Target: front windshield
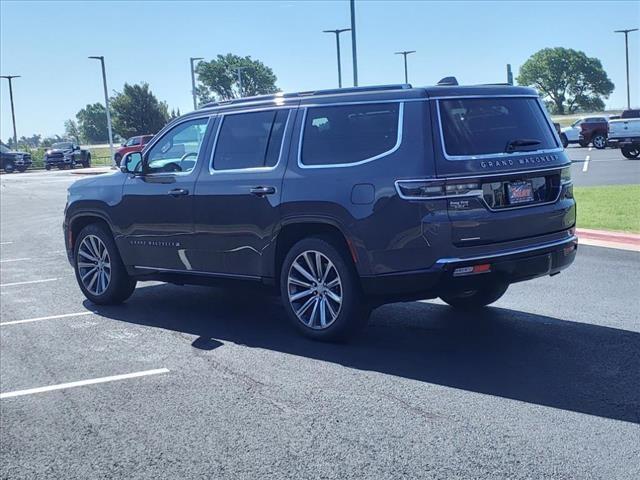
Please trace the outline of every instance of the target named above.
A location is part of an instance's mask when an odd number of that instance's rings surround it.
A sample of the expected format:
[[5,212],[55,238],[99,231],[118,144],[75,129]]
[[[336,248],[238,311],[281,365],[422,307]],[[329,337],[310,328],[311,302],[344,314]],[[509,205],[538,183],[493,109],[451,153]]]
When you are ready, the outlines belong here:
[[61,149],[63,150],[72,148],[72,143],[70,142],[61,142],[57,143],[52,144],[52,148],[57,149]]
[[11,152],[10,151],[10,149],[3,144],[0,144],[0,152],[5,153]]

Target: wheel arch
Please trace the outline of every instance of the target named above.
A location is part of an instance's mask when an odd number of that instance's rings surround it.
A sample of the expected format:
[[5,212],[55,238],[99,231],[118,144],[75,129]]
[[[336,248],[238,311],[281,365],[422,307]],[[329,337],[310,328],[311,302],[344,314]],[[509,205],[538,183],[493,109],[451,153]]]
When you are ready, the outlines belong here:
[[104,225],[113,235],[113,229],[109,220],[106,216],[98,212],[81,212],[74,215],[68,222],[68,238],[67,240],[69,249],[72,253],[75,247],[76,240],[80,232],[88,225],[96,223]]

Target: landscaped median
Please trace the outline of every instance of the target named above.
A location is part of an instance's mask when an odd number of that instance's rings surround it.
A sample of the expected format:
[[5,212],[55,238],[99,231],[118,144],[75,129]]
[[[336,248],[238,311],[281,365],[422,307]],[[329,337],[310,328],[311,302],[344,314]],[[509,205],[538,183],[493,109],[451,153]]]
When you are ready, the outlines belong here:
[[618,185],[614,186],[575,187],[574,192],[578,205],[578,218],[577,222],[579,242],[589,245],[617,248],[636,251],[640,251],[640,185]]

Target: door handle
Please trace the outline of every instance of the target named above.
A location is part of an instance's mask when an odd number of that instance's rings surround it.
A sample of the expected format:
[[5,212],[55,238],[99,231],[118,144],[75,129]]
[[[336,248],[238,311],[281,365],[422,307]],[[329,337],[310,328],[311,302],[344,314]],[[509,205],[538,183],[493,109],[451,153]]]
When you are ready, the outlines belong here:
[[187,195],[189,194],[189,191],[185,189],[180,188],[176,188],[169,191],[169,195],[176,197]]
[[275,187],[269,186],[258,186],[256,187],[252,187],[250,190],[251,193],[257,196],[262,197],[262,196],[274,194],[276,191]]

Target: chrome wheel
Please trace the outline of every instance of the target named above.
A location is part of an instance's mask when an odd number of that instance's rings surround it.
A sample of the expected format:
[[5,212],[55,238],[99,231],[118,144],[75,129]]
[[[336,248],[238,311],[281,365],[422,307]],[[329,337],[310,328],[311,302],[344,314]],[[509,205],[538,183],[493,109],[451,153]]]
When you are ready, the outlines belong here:
[[87,235],[83,239],[79,246],[76,259],[79,276],[85,288],[94,295],[100,295],[104,293],[108,287],[111,280],[111,261],[105,244],[98,236],[92,235]]
[[593,144],[597,149],[601,149],[605,148],[606,144],[606,140],[604,136],[600,135],[597,135],[593,140]]
[[288,297],[290,304],[298,319],[306,326],[315,329],[326,329],[335,322],[341,310],[343,290],[340,275],[332,262],[323,254],[317,251],[309,250],[298,255],[292,264],[288,272],[287,285]]

